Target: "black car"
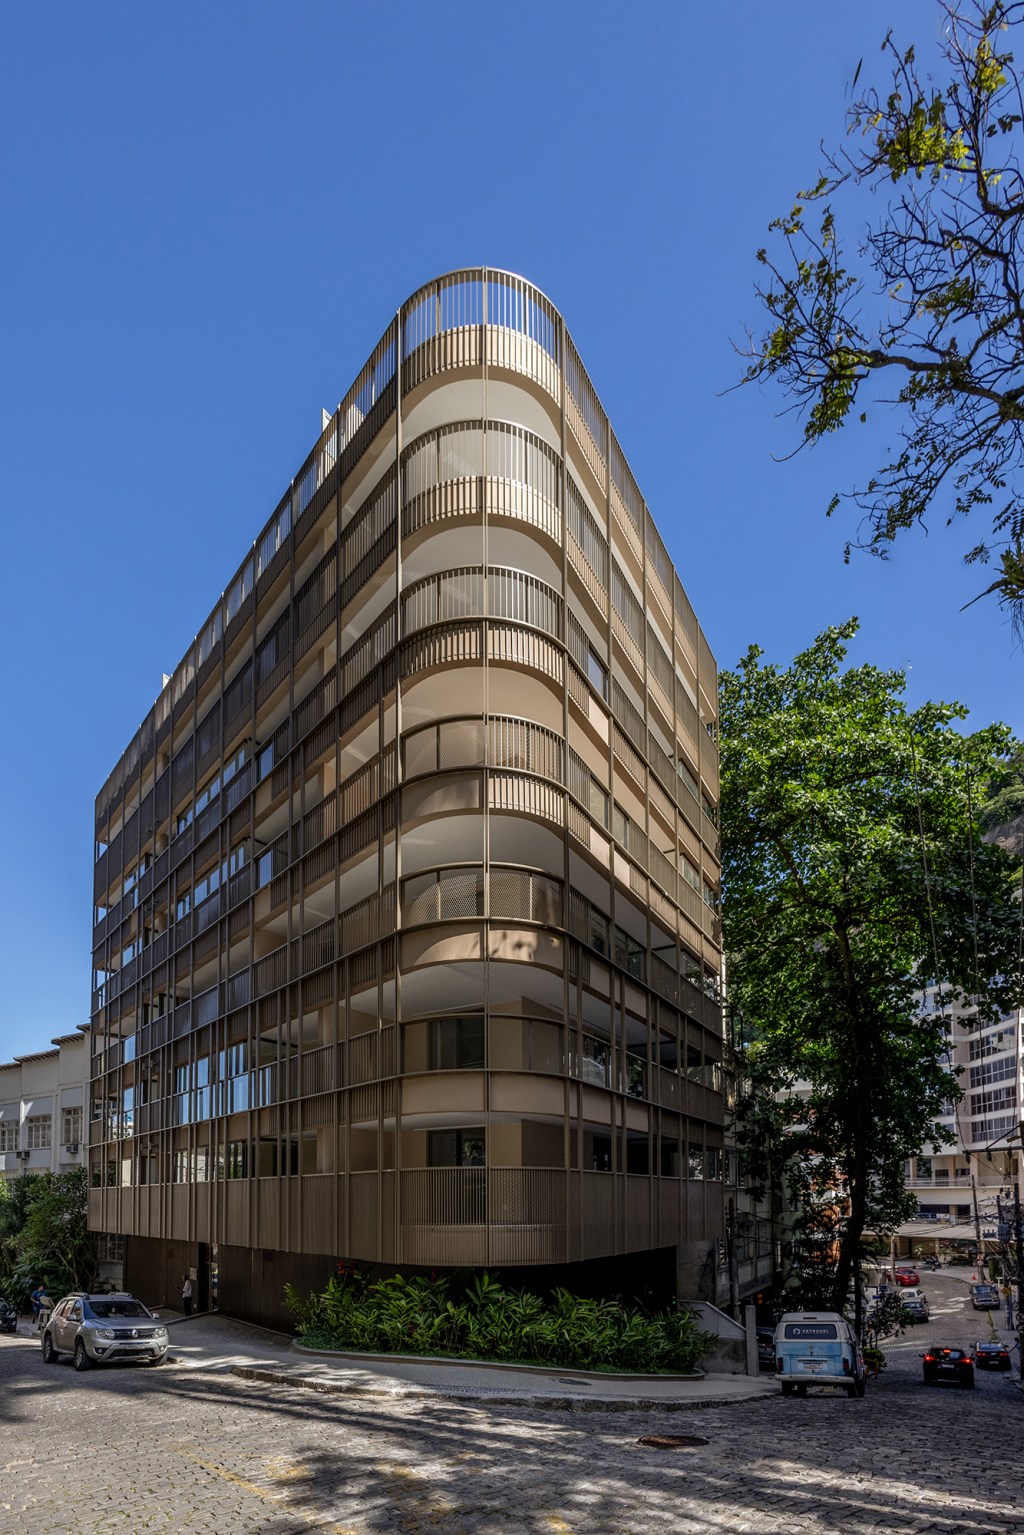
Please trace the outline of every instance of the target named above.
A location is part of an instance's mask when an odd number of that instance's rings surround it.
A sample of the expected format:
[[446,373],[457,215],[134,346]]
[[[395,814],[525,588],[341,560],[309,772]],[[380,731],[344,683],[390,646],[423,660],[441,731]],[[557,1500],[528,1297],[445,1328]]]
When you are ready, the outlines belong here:
[[973,1356],[968,1350],[958,1347],[933,1347],[923,1355],[923,1380],[925,1385],[935,1384],[942,1380],[952,1380],[965,1387],[973,1389],[975,1385]]
[[978,1368],[990,1368],[1000,1370],[1008,1370],[1012,1367],[1009,1351],[1005,1345],[995,1341],[978,1342],[975,1347],[975,1360]]
[[4,1298],[0,1296],[0,1333],[16,1334],[17,1326],[17,1310]]
[[775,1370],[775,1359],[774,1330],[769,1327],[758,1327],[756,1331],[759,1369]]

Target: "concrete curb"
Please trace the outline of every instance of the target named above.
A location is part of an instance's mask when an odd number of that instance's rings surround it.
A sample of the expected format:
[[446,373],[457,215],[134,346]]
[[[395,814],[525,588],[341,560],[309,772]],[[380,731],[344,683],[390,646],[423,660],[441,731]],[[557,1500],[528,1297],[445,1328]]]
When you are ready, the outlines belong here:
[[707,1372],[680,1373],[676,1374],[620,1371],[606,1372],[582,1370],[569,1367],[555,1369],[549,1365],[534,1365],[458,1356],[437,1356],[371,1353],[314,1348],[293,1340],[289,1350],[306,1358],[324,1361],[341,1360],[356,1367],[369,1363],[438,1367],[457,1369],[487,1369],[502,1374],[548,1378],[553,1374],[591,1384],[613,1384],[617,1382],[701,1382],[707,1378]]
[[295,1374],[246,1366],[233,1366],[231,1373],[242,1379],[323,1393],[393,1400],[436,1400],[470,1406],[513,1407],[529,1406],[537,1409],[582,1412],[626,1413],[631,1412],[676,1412],[716,1407],[760,1400],[778,1393],[733,1393],[685,1400],[678,1398],[616,1398],[551,1396],[525,1391],[515,1394],[496,1394],[482,1387],[479,1391],[457,1388],[403,1386],[397,1390],[301,1376]]

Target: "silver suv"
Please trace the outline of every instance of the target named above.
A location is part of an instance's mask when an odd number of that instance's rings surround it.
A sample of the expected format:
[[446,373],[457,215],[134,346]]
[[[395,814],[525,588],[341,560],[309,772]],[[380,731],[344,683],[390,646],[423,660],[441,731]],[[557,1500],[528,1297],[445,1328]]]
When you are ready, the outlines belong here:
[[168,1345],[168,1330],[140,1301],[126,1293],[96,1294],[77,1292],[62,1299],[54,1309],[45,1325],[41,1340],[44,1363],[55,1363],[61,1353],[71,1353],[75,1370],[84,1371],[92,1364],[117,1359],[140,1359],[160,1365],[166,1356]]

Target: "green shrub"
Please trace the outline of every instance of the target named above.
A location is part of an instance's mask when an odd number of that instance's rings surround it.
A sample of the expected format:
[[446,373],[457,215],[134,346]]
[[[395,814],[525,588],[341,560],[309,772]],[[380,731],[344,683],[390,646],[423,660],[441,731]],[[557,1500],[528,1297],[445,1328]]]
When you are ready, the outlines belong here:
[[690,1313],[672,1311],[655,1316],[615,1301],[580,1297],[558,1288],[549,1302],[524,1290],[507,1291],[487,1272],[474,1276],[461,1300],[452,1297],[449,1279],[397,1276],[371,1283],[357,1271],[343,1264],[321,1292],[303,1300],[292,1285],[285,1286],[285,1304],[295,1319],[297,1335],[306,1346],[346,1351],[442,1356],[549,1365],[558,1368],[690,1373],[713,1344]]

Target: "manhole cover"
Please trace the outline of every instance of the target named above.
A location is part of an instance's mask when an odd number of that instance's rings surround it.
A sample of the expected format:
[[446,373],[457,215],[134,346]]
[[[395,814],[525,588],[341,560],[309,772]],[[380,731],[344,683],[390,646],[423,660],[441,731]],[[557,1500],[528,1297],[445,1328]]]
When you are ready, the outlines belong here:
[[644,1446],[661,1449],[674,1449],[705,1446],[710,1442],[707,1438],[697,1435],[653,1435],[640,1438],[637,1442]]

